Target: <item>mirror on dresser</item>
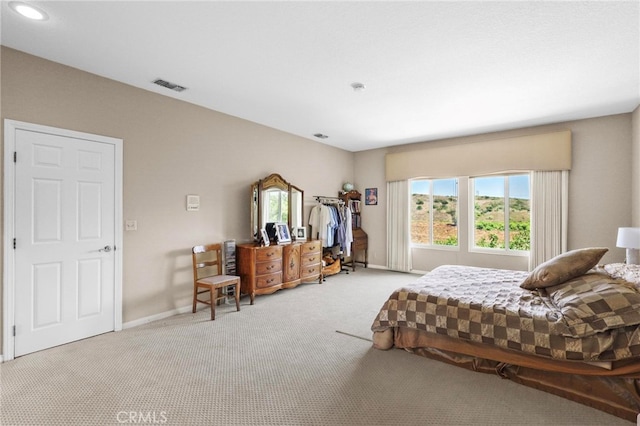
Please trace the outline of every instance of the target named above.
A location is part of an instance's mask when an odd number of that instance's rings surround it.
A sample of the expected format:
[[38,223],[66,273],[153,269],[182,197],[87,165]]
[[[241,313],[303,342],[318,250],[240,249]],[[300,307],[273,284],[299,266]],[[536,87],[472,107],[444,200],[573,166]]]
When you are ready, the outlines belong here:
[[254,241],[259,241],[260,237],[260,230],[265,228],[266,224],[279,222],[287,224],[289,229],[304,227],[303,218],[303,200],[304,192],[296,186],[285,180],[278,174],[275,173],[255,182],[251,186],[251,230]]
[[303,190],[287,181],[278,174],[272,174],[251,184],[251,230],[254,242],[237,245],[237,270],[241,278],[241,293],[249,295],[253,305],[255,295],[272,293],[280,289],[295,287],[303,282],[317,281],[322,283],[321,241],[302,239],[281,246],[274,242],[267,246],[260,244],[261,230],[265,228],[267,223],[278,222],[286,223],[290,230],[304,227],[303,212]]

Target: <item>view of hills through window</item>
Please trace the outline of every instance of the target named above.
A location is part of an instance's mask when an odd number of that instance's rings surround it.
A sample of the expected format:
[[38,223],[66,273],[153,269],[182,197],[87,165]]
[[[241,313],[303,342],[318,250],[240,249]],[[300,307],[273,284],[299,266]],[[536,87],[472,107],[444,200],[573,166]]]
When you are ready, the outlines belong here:
[[[439,180],[411,180],[411,243],[458,246],[458,179],[441,179]],[[431,238],[432,224],[433,226],[433,242]],[[433,192],[433,204],[431,198]]]
[[[473,245],[477,247],[500,249],[516,250],[530,250],[530,205],[529,174],[472,178],[474,215],[471,219],[474,228]],[[410,216],[411,242],[417,244],[452,246],[457,246],[459,238],[458,222],[460,213],[458,207],[458,179],[439,179],[435,180],[411,180]],[[508,200],[509,208],[505,215],[505,199]]]
[[[480,247],[515,250],[521,250],[526,251],[530,250],[530,205],[529,174],[485,177],[472,179],[474,191],[474,246]],[[508,211],[504,208],[508,205]]]

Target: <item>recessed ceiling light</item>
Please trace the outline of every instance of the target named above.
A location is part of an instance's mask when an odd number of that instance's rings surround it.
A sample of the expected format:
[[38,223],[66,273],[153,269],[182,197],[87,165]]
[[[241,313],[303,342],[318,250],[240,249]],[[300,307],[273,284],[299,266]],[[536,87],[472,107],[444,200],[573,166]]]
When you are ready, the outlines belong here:
[[329,136],[320,133],[316,133],[315,135],[314,133],[314,137],[321,139],[327,139],[328,137]]
[[26,3],[22,2],[13,1],[9,3],[10,8],[19,14],[29,19],[43,21],[48,19],[48,15],[42,10],[36,7]]

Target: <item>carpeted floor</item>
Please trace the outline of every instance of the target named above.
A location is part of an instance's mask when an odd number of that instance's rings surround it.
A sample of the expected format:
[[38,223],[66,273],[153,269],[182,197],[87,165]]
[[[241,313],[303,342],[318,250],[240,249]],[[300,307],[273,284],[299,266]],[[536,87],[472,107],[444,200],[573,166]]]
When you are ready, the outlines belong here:
[[240,312],[232,305],[219,306],[213,323],[206,308],[195,314],[185,314],[116,333],[110,333],[17,358],[0,366],[0,425],[96,425],[121,424],[218,425],[621,425],[630,423],[588,407],[486,374],[476,373],[397,350],[381,351],[371,348],[369,328],[380,306],[393,289],[416,278],[412,275],[360,268],[354,273],[329,276],[323,285],[312,283],[257,298],[254,307],[243,297]]

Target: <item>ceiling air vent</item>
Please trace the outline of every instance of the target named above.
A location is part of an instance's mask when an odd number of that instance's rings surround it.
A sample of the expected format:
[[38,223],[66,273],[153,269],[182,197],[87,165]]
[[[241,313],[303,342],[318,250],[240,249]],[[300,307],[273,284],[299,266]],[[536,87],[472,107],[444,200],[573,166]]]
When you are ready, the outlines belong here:
[[181,92],[185,90],[187,88],[161,79],[157,79],[153,81],[153,83],[177,92]]

